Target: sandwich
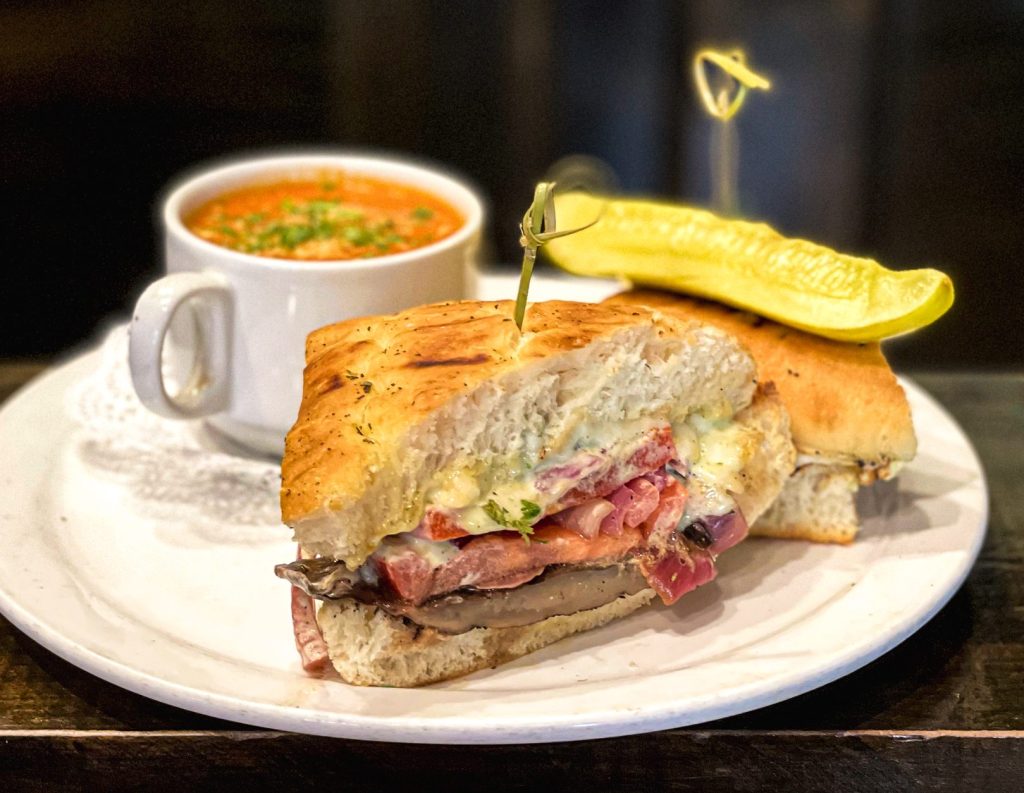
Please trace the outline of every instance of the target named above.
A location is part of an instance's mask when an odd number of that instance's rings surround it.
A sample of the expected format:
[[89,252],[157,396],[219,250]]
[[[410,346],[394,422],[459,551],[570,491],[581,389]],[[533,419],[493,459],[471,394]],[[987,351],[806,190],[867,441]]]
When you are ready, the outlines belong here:
[[568,636],[625,616],[656,599],[668,605],[716,576],[716,558],[744,538],[748,527],[775,499],[792,470],[795,458],[786,412],[769,384],[755,382],[755,364],[735,339],[715,328],[641,307],[549,302],[530,305],[522,332],[512,320],[513,303],[465,301],[424,306],[387,316],[346,321],[314,332],[308,337],[302,402],[296,423],[288,434],[282,468],[281,512],[300,547],[299,559],[277,565],[275,574],[291,583],[296,643],[307,671],[335,670],[349,684],[417,687],[512,660]]
[[637,289],[610,297],[609,304],[652,307],[676,318],[708,323],[733,335],[752,353],[760,379],[772,381],[789,414],[792,437],[797,453],[796,467],[778,499],[751,527],[751,534],[847,544],[853,541],[860,527],[855,498],[859,489],[880,480],[891,479],[917,452],[909,403],[877,343],[846,343],[829,340],[714,302],[660,291]]

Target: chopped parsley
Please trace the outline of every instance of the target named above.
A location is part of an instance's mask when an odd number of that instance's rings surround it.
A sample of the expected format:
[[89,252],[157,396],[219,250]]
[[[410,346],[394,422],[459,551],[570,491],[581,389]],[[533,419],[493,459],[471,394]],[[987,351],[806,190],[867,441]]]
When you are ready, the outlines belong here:
[[[361,381],[355,384],[362,392],[364,396],[370,393],[373,387],[373,382],[365,378],[365,374],[355,372],[347,368],[344,375],[348,381]],[[362,395],[358,398],[361,399]]]
[[342,235],[346,240],[354,245],[362,247],[372,244],[376,239],[372,231],[368,228],[356,226],[348,226],[342,230]]
[[[278,251],[292,251],[310,241],[339,241],[372,256],[397,248],[409,247],[415,244],[411,235],[399,234],[392,220],[372,222],[362,213],[342,204],[340,200],[328,198],[315,198],[307,200],[285,198],[279,202],[279,212],[275,218],[263,212],[251,212],[235,217],[223,216],[217,229],[222,237],[221,243],[244,252],[260,253]],[[434,211],[424,207],[417,207],[411,214],[417,221],[425,221],[434,217]]]
[[528,541],[533,532],[532,524],[541,514],[540,505],[521,498],[520,505],[520,518],[513,519],[507,509],[498,504],[493,500],[488,500],[483,509],[486,515],[496,523],[507,528],[517,530]]
[[409,186],[368,177],[325,173],[317,178],[288,180],[270,184],[257,184],[228,192],[207,202],[184,218],[187,227],[200,238],[233,250],[268,257],[303,260],[354,260],[404,252],[426,245],[452,234],[462,222],[455,210],[436,196]]

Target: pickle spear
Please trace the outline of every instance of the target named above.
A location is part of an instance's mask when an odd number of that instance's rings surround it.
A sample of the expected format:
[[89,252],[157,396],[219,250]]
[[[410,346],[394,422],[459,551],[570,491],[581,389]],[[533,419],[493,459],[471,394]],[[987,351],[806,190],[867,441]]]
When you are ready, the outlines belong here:
[[572,236],[550,241],[544,251],[557,266],[579,275],[625,278],[634,283],[697,295],[735,306],[817,335],[848,342],[876,341],[922,328],[939,318],[952,305],[954,294],[951,278],[933,268],[893,272],[871,259],[842,254],[812,242],[784,237],[766,224],[724,219],[704,210],[644,200],[606,199],[582,193],[566,193],[555,198],[558,221],[572,227],[584,225],[601,216],[597,224]]

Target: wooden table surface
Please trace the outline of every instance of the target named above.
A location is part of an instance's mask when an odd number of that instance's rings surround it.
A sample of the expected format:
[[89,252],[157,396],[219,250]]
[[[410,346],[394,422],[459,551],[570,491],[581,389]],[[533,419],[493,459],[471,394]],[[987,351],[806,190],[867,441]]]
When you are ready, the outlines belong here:
[[[886,656],[841,680],[784,703],[715,723],[623,738],[571,743],[482,747],[413,746],[328,739],[263,730],[223,722],[153,702],[106,683],[65,662],[33,642],[0,617],[0,790],[221,788],[230,783],[365,785],[402,784],[405,789],[486,790],[774,790],[802,791],[969,790],[984,793],[1024,790],[1024,373],[914,373],[914,377],[957,417],[980,452],[991,488],[991,525],[980,559],[961,590],[929,624]],[[0,402],[42,368],[36,364],[0,363]]]

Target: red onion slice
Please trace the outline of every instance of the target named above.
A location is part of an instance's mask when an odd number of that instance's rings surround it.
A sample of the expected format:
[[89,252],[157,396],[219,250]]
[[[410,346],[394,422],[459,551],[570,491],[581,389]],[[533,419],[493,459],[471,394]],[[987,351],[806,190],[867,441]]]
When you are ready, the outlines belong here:
[[615,506],[609,501],[599,497],[551,516],[552,521],[579,534],[586,539],[592,539],[598,535],[603,519],[615,510]]

